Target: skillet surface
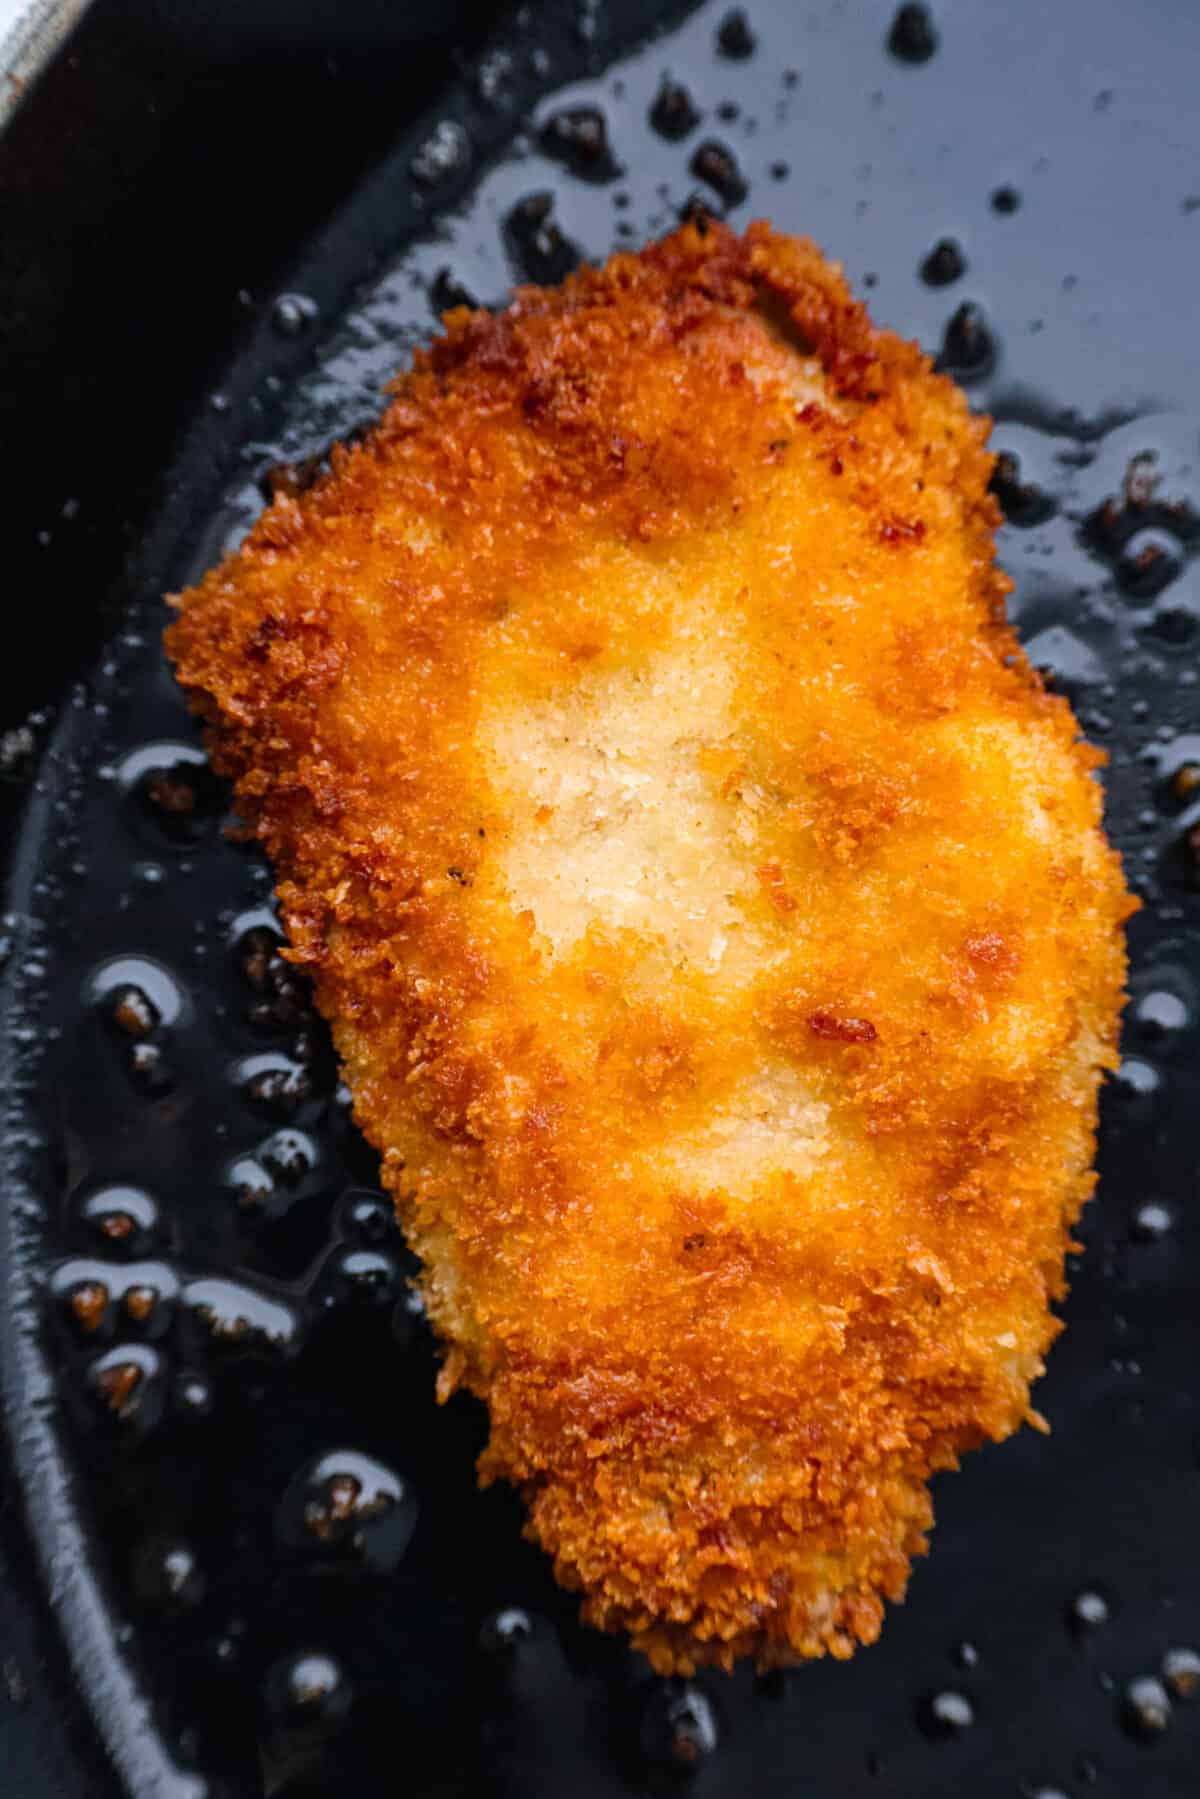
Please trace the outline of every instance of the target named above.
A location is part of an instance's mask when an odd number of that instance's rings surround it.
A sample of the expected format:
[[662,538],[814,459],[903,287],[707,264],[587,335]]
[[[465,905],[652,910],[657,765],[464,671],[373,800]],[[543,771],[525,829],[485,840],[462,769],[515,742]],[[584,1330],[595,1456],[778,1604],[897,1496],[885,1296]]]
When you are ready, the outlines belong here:
[[[338,178],[299,135],[271,250],[252,223],[274,206],[289,140],[267,105],[237,142],[263,141],[267,180],[248,206],[214,115],[151,85],[194,198],[222,177],[240,255],[173,225],[208,314],[165,272],[159,297],[101,256],[100,292],[144,309],[148,338],[117,334],[125,391],[85,370],[57,289],[51,309],[66,370],[79,378],[75,436],[47,430],[13,470],[12,575],[46,612],[23,689],[115,627],[63,708],[0,744],[12,775],[44,747],[14,850],[7,951],[5,1407],[45,1591],[123,1790],[144,1794],[625,1796],[691,1788],[698,1795],[1181,1794],[1192,1789],[1200,1714],[1180,1651],[1200,1651],[1200,1428],[1196,1400],[1197,839],[1199,821],[1200,373],[1189,352],[1200,225],[1200,130],[1191,104],[1200,15],[1162,0],[1133,23],[1116,0],[1042,15],[965,0],[936,19],[940,43],[924,62],[889,52],[890,7],[757,3],[746,42],[720,6],[662,8],[659,36],[631,3],[538,8],[486,42],[470,9],[458,13],[459,71],[426,46],[400,106],[378,71],[380,16],[318,20],[360,85]],[[280,464],[299,470],[378,409],[380,385],[462,286],[481,301],[667,227],[694,190],[721,208],[737,175],[749,190],[734,219],[765,213],[841,254],[877,316],[955,361],[1008,452],[1003,550],[1021,634],[1109,753],[1110,822],[1147,907],[1133,925],[1134,975],[1124,1069],[1106,1097],[1101,1185],[1040,1403],[1055,1431],[983,1452],[937,1486],[934,1549],[875,1650],[780,1678],[659,1683],[618,1643],[581,1630],[504,1492],[476,1493],[472,1469],[484,1425],[471,1401],[433,1407],[433,1348],[404,1291],[405,1256],[373,1191],[373,1161],[350,1130],[325,1037],[273,958],[266,868],[222,832],[228,813],[158,652],[162,590],[184,584],[243,529]],[[565,166],[539,142],[551,113],[585,103],[603,112],[612,159]],[[196,55],[172,9],[146,6],[115,60]],[[649,121],[664,71],[685,84],[701,120],[677,142]],[[27,334],[38,332],[30,292],[76,264],[59,244],[22,265]],[[111,1784],[72,1737],[51,1790]],[[125,530],[135,544],[106,621],[97,582]],[[191,417],[160,487],[150,480],[169,431]],[[10,406],[35,397],[28,356],[7,388]],[[103,5],[75,44],[102,46]]]

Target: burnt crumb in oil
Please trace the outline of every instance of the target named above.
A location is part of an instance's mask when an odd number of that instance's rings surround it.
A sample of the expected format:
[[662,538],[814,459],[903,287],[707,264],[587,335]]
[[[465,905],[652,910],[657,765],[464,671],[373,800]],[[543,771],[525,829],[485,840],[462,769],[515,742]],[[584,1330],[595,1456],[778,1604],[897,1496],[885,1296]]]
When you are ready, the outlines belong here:
[[302,1466],[289,1483],[280,1502],[275,1521],[276,1534],[284,1548],[313,1567],[365,1568],[378,1573],[393,1573],[400,1564],[412,1540],[418,1520],[419,1505],[410,1485],[396,1470],[357,1450],[341,1449],[322,1454]]
[[220,784],[206,763],[183,759],[147,770],[138,783],[137,794],[143,813],[167,841],[179,844],[194,844],[204,835],[220,813],[224,795]]
[[937,50],[939,41],[938,34],[928,7],[920,2],[901,5],[895,15],[888,35],[887,46],[892,55],[900,61],[916,65],[929,61]]
[[1145,601],[1157,597],[1177,578],[1183,568],[1178,540],[1164,532],[1147,529],[1135,533],[1126,543],[1117,560],[1115,572],[1118,586],[1130,598]]
[[99,1340],[111,1337],[114,1324],[114,1318],[110,1290],[105,1282],[97,1278],[85,1278],[73,1283],[63,1295],[64,1308],[67,1320],[80,1340]]
[[1130,1681],[1124,1690],[1120,1708],[1121,1721],[1127,1733],[1137,1740],[1147,1742],[1163,1734],[1170,1725],[1172,1717],[1171,1700],[1163,1683],[1155,1676],[1141,1676]]
[[434,315],[440,318],[444,313],[460,307],[476,310],[480,304],[474,294],[458,280],[449,267],[442,267],[436,273],[430,285],[430,300]]
[[175,1076],[165,1051],[160,1044],[147,1041],[137,1041],[127,1051],[126,1066],[132,1083],[138,1091],[151,1098],[161,1098],[171,1093],[175,1086]]
[[718,28],[716,38],[718,49],[723,56],[732,60],[744,60],[752,56],[757,46],[757,40],[744,10],[738,8],[732,10],[725,15]]
[[693,225],[702,237],[706,235],[712,223],[723,216],[722,210],[716,201],[694,189],[679,208],[678,215],[680,223]]
[[999,452],[990,484],[990,490],[999,503],[1008,523],[1023,529],[1039,526],[1054,516],[1057,509],[1053,497],[1032,483],[1023,480],[1019,458],[1012,451]]
[[658,134],[669,141],[678,141],[687,136],[697,125],[701,116],[692,99],[690,92],[682,83],[664,76],[650,110],[650,123]]
[[952,374],[961,381],[980,379],[990,373],[995,363],[995,346],[991,332],[981,308],[975,302],[965,301],[953,314],[946,327],[936,365],[938,369]]
[[562,231],[554,216],[554,195],[548,191],[539,191],[524,197],[511,208],[504,219],[504,235],[515,263],[526,280],[541,285],[556,285],[575,269],[582,259],[580,250]]
[[259,487],[265,501],[270,504],[281,498],[297,499],[311,488],[328,466],[327,456],[318,452],[308,456],[273,465],[265,470],[259,481]]
[[282,939],[267,926],[254,926],[239,939],[234,953],[242,978],[253,994],[246,1006],[246,1020],[262,1034],[274,1034],[307,1026],[313,1018],[311,994],[304,977],[281,956]]
[[145,1255],[153,1246],[158,1235],[159,1211],[155,1200],[141,1189],[128,1186],[106,1186],[87,1193],[77,1204],[77,1214],[85,1241],[110,1253],[116,1251],[129,1258]]
[[967,267],[965,256],[956,240],[944,237],[936,243],[920,265],[920,276],[925,284],[932,287],[948,286],[963,276]]
[[1161,1670],[1162,1679],[1172,1699],[1186,1703],[1200,1696],[1200,1653],[1189,1647],[1179,1647],[1168,1650],[1162,1659]]
[[108,1015],[115,1028],[126,1037],[140,1039],[149,1036],[161,1024],[161,1015],[150,997],[139,987],[131,982],[117,988],[109,1000]]
[[613,179],[621,172],[611,150],[606,118],[599,108],[592,106],[580,106],[563,109],[552,114],[542,129],[539,140],[543,150],[578,176],[591,181],[605,182]]
[[312,1095],[313,1085],[311,1078],[305,1069],[293,1066],[269,1068],[249,1077],[244,1089],[247,1101],[266,1116],[282,1121],[291,1120]]
[[749,191],[732,151],[716,140],[707,140],[697,148],[689,164],[690,172],[714,190],[727,207],[735,207],[745,200]]
[[366,1190],[350,1189],[339,1202],[339,1221],[342,1229],[349,1235],[374,1246],[396,1239],[398,1233],[398,1225],[394,1208],[384,1195]]
[[146,1344],[120,1344],[107,1351],[92,1362],[87,1374],[87,1386],[92,1399],[94,1417],[123,1432],[130,1431],[136,1436],[153,1430],[163,1411],[163,1364],[158,1352]]

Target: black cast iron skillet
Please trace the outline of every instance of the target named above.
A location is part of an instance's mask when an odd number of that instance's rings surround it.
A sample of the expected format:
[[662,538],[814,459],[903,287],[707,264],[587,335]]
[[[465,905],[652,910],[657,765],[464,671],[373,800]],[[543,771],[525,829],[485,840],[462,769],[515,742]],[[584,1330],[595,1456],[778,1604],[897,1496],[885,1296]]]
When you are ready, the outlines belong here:
[[[205,6],[99,0],[0,140],[0,424],[6,624],[0,769],[7,837],[3,1370],[8,1448],[0,1616],[0,1759],[4,1794],[562,1795],[842,1796],[1054,1793],[1160,1799],[1196,1790],[1200,1629],[1196,1152],[1200,371],[1192,347],[1200,242],[1199,13],[1184,4],[951,5],[895,26],[890,5],[759,1],[730,24],[727,7],[549,4],[506,15],[460,0],[430,18],[387,4]],[[185,583],[242,529],[274,482],[305,480],[330,440],[370,421],[383,380],[463,289],[482,302],[665,228],[697,198],[739,221],[764,213],[840,254],[879,318],[936,349],[995,419],[1014,616],[1032,652],[1106,749],[1110,823],[1141,893],[1124,1067],[1106,1095],[1100,1182],[1040,1404],[1055,1428],[981,1453],[937,1485],[934,1548],[875,1649],[781,1677],[659,1682],[618,1642],[581,1629],[503,1491],[478,1494],[472,1470],[484,1423],[471,1401],[432,1405],[433,1347],[405,1292],[407,1261],[347,1116],[326,1038],[275,956],[265,867],[222,832],[228,810],[157,650],[163,591]],[[552,117],[582,105],[603,115],[583,128]]]

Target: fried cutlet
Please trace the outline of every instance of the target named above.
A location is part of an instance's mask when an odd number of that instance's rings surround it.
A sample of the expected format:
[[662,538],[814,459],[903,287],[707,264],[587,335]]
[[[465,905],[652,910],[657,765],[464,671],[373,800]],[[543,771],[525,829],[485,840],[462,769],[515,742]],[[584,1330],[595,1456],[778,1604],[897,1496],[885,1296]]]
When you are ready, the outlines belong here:
[[459,308],[395,387],[387,416],[306,495],[277,497],[242,547],[178,601],[167,644],[245,816],[273,861],[293,960],[311,973],[365,1131],[423,1268],[423,1298],[445,1346],[440,1394],[465,1386],[488,1402],[492,1432],[479,1471],[520,1487],[534,1536],[596,1625],[624,1629],[660,1670],[849,1653],[875,1637],[931,1522],[928,1476],[1031,1419],[1029,1387],[1055,1334],[1071,1224],[1091,1189],[1097,1085],[1114,1060],[1128,896],[1101,827],[1097,763],[1066,704],[1031,671],[1005,618],[985,422],[914,346],[876,328],[818,249],[756,224],[744,236],[695,226],[549,290],[522,289],[500,317]]

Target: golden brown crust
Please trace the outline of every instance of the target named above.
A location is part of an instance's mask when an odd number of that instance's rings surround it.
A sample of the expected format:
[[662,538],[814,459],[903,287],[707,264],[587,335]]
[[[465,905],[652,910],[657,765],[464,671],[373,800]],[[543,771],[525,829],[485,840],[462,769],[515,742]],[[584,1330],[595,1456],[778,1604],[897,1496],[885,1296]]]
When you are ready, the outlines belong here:
[[[927,1476],[1028,1416],[1028,1386],[1053,1335],[1068,1229],[1090,1189],[1096,1084],[1112,1053],[1123,978],[1124,883],[1100,832],[1096,757],[1026,663],[1005,621],[985,425],[915,348],[876,328],[817,250],[758,224],[743,236],[692,227],[548,292],[526,288],[500,318],[460,310],[405,377],[380,428],[303,498],[279,497],[241,549],[181,600],[167,646],[275,869],[294,956],[311,970],[368,1134],[424,1265],[428,1310],[449,1344],[441,1390],[464,1383],[489,1401],[492,1429],[481,1472],[514,1480],[528,1499],[531,1527],[596,1624],[624,1628],[663,1670],[752,1653],[765,1665],[872,1641],[930,1521]],[[615,899],[568,796],[649,744],[627,784],[678,776],[679,830],[652,806],[612,837],[633,872]],[[642,876],[662,866],[661,907]]]

